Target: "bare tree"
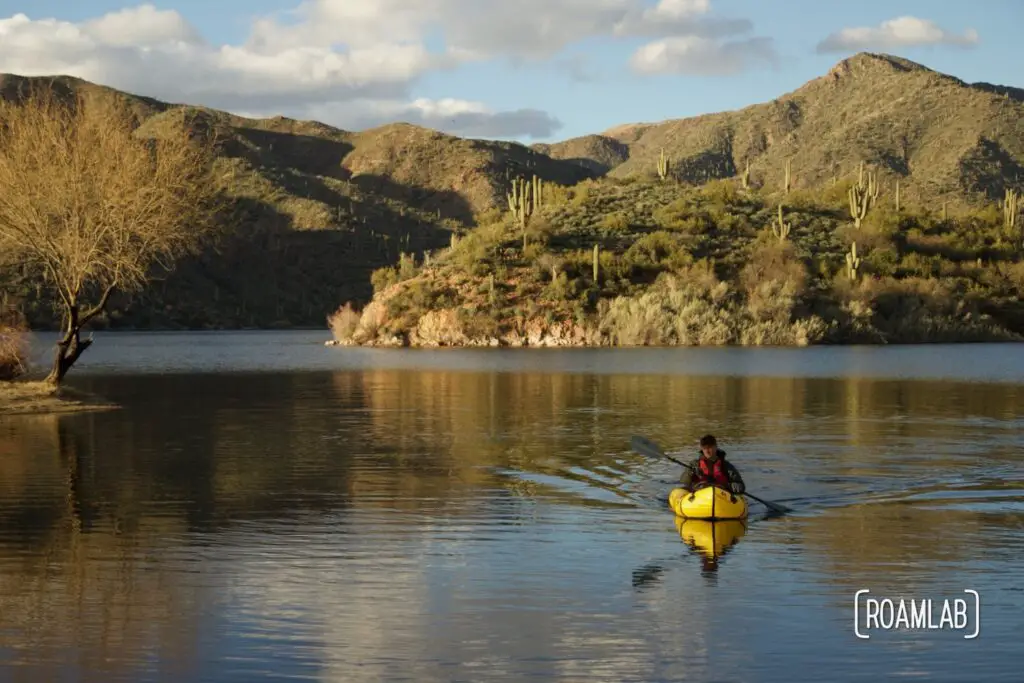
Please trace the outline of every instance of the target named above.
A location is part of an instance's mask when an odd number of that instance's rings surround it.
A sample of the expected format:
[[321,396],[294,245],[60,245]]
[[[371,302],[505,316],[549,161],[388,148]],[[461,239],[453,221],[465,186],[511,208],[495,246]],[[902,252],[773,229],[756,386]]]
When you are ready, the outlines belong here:
[[62,310],[62,333],[48,380],[57,386],[93,339],[81,339],[81,329],[104,310],[113,291],[138,291],[152,278],[156,267],[170,268],[176,259],[197,249],[215,224],[217,190],[210,174],[214,141],[209,134],[195,134],[187,120],[162,129],[158,139],[141,136],[134,119],[124,107],[77,95],[64,99],[47,83],[37,83],[15,98],[0,101],[0,252],[41,269]]

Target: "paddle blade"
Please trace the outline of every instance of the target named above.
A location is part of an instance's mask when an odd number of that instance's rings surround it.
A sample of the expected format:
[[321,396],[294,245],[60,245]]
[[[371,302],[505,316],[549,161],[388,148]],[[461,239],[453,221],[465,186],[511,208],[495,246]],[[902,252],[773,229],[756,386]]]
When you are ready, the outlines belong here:
[[656,443],[642,436],[636,435],[631,437],[631,446],[634,451],[651,458],[664,458],[677,464],[684,467],[689,467],[686,463],[666,454]]
[[665,453],[661,450],[659,446],[652,441],[642,436],[636,435],[631,437],[630,443],[633,450],[643,455],[654,458],[660,458],[665,457]]
[[745,493],[746,496],[763,504],[773,512],[781,515],[792,511],[791,509],[783,505],[759,498],[748,493]]

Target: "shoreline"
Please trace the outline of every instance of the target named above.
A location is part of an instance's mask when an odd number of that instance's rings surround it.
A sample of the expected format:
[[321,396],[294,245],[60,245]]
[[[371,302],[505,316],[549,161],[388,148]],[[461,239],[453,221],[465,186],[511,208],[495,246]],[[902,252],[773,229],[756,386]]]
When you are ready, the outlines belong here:
[[340,339],[336,337],[324,340],[324,347],[355,348],[430,349],[529,349],[553,348],[604,349],[745,348],[806,349],[816,347],[848,347],[869,346],[873,347],[990,344],[1024,344],[1024,336],[1016,335],[1009,336],[1004,332],[998,331],[988,336],[976,329],[965,333],[949,332],[928,337],[888,340],[869,337],[845,340],[833,338],[812,341],[805,338],[791,343],[704,343],[688,344],[680,343],[626,344],[616,343],[605,335],[598,334],[573,325],[564,325],[532,330],[528,333],[513,332],[498,336],[469,337],[461,333],[442,335],[419,335],[417,330],[364,338],[352,337]]
[[117,409],[121,406],[100,397],[68,387],[55,388],[44,381],[27,381],[18,380],[11,382],[0,382],[0,416],[75,413]]
[[627,345],[607,343],[570,342],[558,338],[536,342],[512,342],[495,338],[470,340],[462,343],[413,342],[398,337],[360,342],[349,340],[328,339],[323,342],[324,347],[380,349],[533,349],[601,349],[609,350],[705,348],[726,349],[807,349],[811,348],[900,347],[954,345],[958,346],[998,344],[1003,345],[1024,344],[1024,338],[1012,339],[997,337],[990,339],[969,338],[960,340],[951,339],[898,341],[870,341],[860,340],[844,342],[821,342],[806,344],[760,344],[754,345],[732,344],[655,344]]

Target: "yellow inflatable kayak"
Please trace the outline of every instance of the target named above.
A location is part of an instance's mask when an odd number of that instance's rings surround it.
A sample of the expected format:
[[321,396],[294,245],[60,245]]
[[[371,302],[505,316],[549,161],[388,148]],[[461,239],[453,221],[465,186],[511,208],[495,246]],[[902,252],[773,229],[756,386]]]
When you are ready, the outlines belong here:
[[698,550],[708,557],[717,558],[721,556],[747,533],[744,521],[740,520],[709,521],[705,520],[687,519],[676,516],[675,521],[676,527],[683,541],[689,546]]
[[669,506],[677,516],[689,519],[710,520],[746,519],[747,515],[747,504],[743,496],[712,486],[708,486],[691,493],[681,488],[676,488],[671,491],[668,498]]

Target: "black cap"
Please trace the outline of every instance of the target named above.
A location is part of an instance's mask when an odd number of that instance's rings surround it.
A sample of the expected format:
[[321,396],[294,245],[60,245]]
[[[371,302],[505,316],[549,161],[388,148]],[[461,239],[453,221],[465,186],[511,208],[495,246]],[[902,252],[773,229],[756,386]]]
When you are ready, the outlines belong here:
[[709,446],[716,446],[717,444],[716,438],[710,434],[705,434],[700,440],[700,447]]

